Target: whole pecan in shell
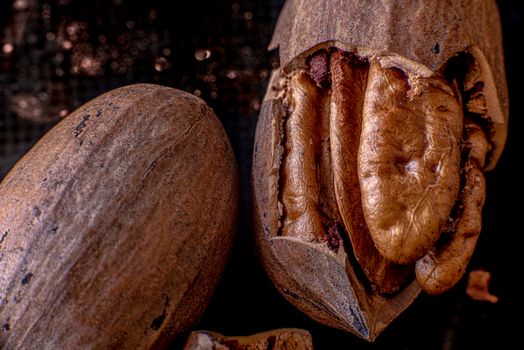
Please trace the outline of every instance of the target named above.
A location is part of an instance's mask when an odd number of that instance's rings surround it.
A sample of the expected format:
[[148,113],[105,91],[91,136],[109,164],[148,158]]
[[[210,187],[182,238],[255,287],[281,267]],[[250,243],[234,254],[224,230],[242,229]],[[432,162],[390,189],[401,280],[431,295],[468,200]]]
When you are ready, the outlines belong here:
[[0,184],[0,233],[0,349],[164,348],[175,335],[192,326],[204,311],[224,266],[232,243],[237,206],[237,167],[228,139],[218,119],[202,100],[185,92],[155,85],[141,84],[116,89],[94,99],[77,109],[48,132],[15,166]]

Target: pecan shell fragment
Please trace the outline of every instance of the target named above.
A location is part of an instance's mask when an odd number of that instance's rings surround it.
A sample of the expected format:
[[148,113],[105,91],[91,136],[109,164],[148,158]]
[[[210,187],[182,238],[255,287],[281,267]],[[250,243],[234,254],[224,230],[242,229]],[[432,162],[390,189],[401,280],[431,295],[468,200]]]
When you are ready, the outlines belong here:
[[311,335],[307,330],[288,328],[290,329],[277,329],[251,335],[247,336],[225,336],[216,332],[202,331],[192,332],[189,337],[185,345],[184,350],[283,350],[313,350],[313,344]]

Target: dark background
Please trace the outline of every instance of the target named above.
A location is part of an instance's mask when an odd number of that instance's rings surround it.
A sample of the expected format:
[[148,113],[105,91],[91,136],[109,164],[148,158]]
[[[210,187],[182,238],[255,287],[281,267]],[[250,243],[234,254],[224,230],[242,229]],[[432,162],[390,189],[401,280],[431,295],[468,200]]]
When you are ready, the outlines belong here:
[[[504,34],[506,65],[511,107],[508,144],[496,170],[487,174],[488,195],[485,207],[483,231],[469,269],[484,269],[492,273],[491,292],[500,298],[496,304],[471,300],[465,293],[466,278],[444,296],[423,295],[384,332],[374,344],[369,344],[349,334],[322,326],[307,318],[284,300],[274,288],[257,261],[253,248],[249,178],[253,137],[261,101],[271,68],[279,63],[275,54],[266,50],[283,0],[214,1],[122,0],[102,1],[58,0],[2,0],[0,6],[0,178],[39,137],[63,116],[81,104],[105,91],[130,83],[147,82],[162,84],[188,91],[200,96],[212,107],[226,128],[238,160],[241,174],[242,201],[236,243],[225,272],[211,304],[195,329],[207,329],[230,335],[244,335],[281,327],[298,327],[307,329],[312,333],[316,349],[474,349],[503,348],[522,343],[519,320],[523,305],[520,288],[523,272],[521,245],[523,230],[520,225],[522,213],[520,174],[516,166],[521,159],[522,139],[522,68],[520,52],[523,28],[522,0],[499,1]],[[182,345],[174,343],[173,350]]]

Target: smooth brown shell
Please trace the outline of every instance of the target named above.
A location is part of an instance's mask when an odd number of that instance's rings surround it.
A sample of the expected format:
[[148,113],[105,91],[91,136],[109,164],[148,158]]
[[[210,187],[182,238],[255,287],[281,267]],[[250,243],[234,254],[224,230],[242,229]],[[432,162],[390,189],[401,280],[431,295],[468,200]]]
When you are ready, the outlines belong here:
[[490,137],[492,148],[486,168],[490,169],[494,167],[503,149],[507,135],[508,101],[502,45],[502,36],[498,11],[495,0],[459,0],[453,1],[431,0],[409,0],[405,1],[389,0],[376,1],[336,0],[313,1],[307,0],[288,0],[281,13],[269,49],[279,48],[281,67],[292,69],[297,63],[296,59],[304,56],[320,46],[335,46],[365,57],[379,58],[383,61],[389,61],[394,65],[412,69],[414,73],[427,76],[442,69],[450,59],[461,53],[466,52],[476,60],[480,74],[479,80],[483,81],[487,110],[487,116],[491,123]]
[[127,86],[107,93],[89,102],[72,113],[45,135],[15,166],[0,185],[0,347],[5,349],[158,348],[166,346],[172,337],[191,326],[204,311],[223,268],[232,243],[237,207],[237,167],[227,136],[212,110],[201,100],[190,94],[170,88],[145,84]]

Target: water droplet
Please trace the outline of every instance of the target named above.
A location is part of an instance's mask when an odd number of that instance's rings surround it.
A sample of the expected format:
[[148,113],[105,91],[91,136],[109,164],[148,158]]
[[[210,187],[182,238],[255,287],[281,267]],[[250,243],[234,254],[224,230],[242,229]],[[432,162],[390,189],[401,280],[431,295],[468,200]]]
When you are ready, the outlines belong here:
[[88,55],[83,56],[77,55],[79,56],[73,57],[73,73],[82,73],[88,76],[95,76],[103,74],[101,68],[102,62],[100,58]]
[[195,96],[200,97],[202,93],[201,92],[199,89],[195,89],[193,93]]
[[155,70],[159,72],[163,71],[168,68],[169,64],[167,60],[165,58],[161,57],[155,60],[155,64],[154,65]]
[[74,35],[79,31],[80,27],[78,23],[74,22],[72,23],[66,27],[66,30],[67,34],[72,35]]
[[17,0],[13,3],[13,7],[14,9],[19,11],[27,9],[29,6],[28,1],[26,0]]
[[244,19],[249,21],[250,20],[254,19],[253,18],[253,13],[248,11],[249,12],[245,12],[244,15]]
[[13,52],[14,48],[13,44],[9,43],[6,43],[4,44],[2,49],[5,54],[9,54]]
[[194,56],[197,61],[203,61],[210,58],[211,56],[211,51],[207,49],[198,49],[196,50],[195,51]]
[[62,47],[66,50],[70,50],[72,47],[73,46],[71,41],[67,40],[62,43]]
[[237,77],[237,73],[233,70],[229,71],[226,74],[227,78],[232,79],[232,80],[236,78]]

